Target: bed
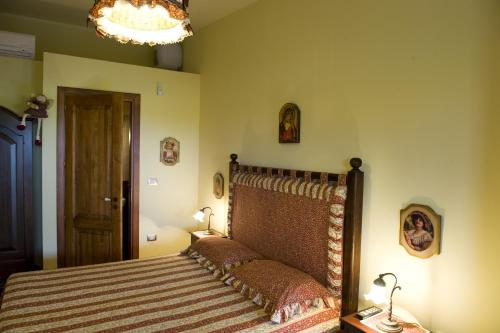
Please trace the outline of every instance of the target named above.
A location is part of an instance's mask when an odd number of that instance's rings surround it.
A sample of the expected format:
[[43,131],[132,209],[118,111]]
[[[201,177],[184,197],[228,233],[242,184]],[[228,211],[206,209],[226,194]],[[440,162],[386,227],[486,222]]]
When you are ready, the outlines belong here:
[[336,332],[339,327],[339,316],[357,311],[363,182],[360,159],[354,158],[350,162],[352,168],[346,175],[240,165],[233,153],[230,164],[228,232],[230,238],[254,249],[267,258],[279,261],[308,273],[326,287],[335,297],[335,306],[312,308],[280,324],[273,323],[264,309],[250,300],[232,286],[224,283],[197,260],[183,254],[105,264],[14,274],[8,280],[4,291],[0,313],[0,332],[279,332]]

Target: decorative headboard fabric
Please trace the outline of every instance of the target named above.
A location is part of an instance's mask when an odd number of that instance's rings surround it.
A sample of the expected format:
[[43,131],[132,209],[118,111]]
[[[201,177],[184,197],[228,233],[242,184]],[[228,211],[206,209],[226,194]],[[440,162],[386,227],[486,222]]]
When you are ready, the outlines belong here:
[[[359,258],[360,226],[353,231],[352,225],[345,230],[344,225],[347,205],[357,214],[348,214],[347,220],[352,220],[355,215],[361,224],[361,212],[362,202],[345,202],[348,197],[348,176],[352,175],[353,169],[348,175],[299,171],[245,166],[241,166],[236,160],[237,156],[233,154],[230,169],[228,223],[228,233],[230,237],[244,244],[268,258],[279,261],[308,273],[331,290],[339,302],[348,301],[342,309],[342,314],[357,309],[357,298],[359,279]],[[344,263],[344,246],[348,252]],[[347,292],[343,292],[343,284],[347,284]],[[359,178],[353,178],[354,182],[359,184]],[[355,292],[356,298],[351,301]],[[354,192],[359,192],[359,187]],[[362,172],[357,169],[361,176]]]
[[318,183],[290,177],[272,177],[265,175],[253,175],[238,172],[233,175],[231,187],[232,197],[229,236],[253,249],[268,258],[279,261],[308,273],[331,290],[336,297],[341,297],[342,277],[342,241],[344,213],[344,206],[346,195],[345,175],[339,176],[340,181],[334,184]]

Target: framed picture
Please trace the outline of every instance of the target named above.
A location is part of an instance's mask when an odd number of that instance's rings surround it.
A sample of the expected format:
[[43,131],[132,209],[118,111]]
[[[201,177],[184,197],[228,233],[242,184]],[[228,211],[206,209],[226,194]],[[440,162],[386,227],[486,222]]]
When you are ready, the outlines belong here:
[[421,258],[427,258],[440,253],[441,225],[441,216],[434,212],[434,210],[428,206],[416,204],[411,204],[401,211],[400,220],[400,243],[406,250],[409,254]]
[[300,111],[297,105],[292,103],[285,103],[281,109],[279,115],[279,143],[300,143]]
[[224,193],[224,179],[222,174],[218,172],[218,173],[215,174],[213,178],[213,192],[214,196],[218,199],[220,199],[223,197]]
[[179,141],[172,137],[168,137],[161,141],[160,146],[160,161],[164,164],[168,166],[172,166],[178,163],[179,161],[180,144]]

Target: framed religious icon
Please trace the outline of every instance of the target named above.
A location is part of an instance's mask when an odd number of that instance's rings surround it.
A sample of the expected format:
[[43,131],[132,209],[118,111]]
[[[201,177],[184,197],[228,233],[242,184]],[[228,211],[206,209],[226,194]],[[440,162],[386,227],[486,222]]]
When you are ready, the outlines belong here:
[[223,197],[224,193],[224,179],[222,174],[218,172],[218,173],[215,174],[213,178],[213,192],[214,196],[218,199],[220,199]]
[[400,212],[400,237],[399,241],[409,254],[421,258],[427,258],[440,253],[441,227],[441,216],[436,213],[431,207],[417,204],[411,204]]
[[179,161],[180,145],[179,141],[172,137],[168,137],[161,141],[160,146],[160,161],[164,164],[168,166],[172,166],[178,163]]
[[300,143],[300,111],[297,105],[292,103],[284,104],[279,113],[279,143]]

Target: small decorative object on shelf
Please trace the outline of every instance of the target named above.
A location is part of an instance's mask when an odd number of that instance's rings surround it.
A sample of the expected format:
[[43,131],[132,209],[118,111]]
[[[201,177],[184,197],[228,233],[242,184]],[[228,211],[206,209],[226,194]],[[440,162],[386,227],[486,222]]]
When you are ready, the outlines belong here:
[[161,141],[160,146],[160,161],[164,164],[168,166],[173,166],[179,162],[180,146],[179,141],[172,137],[168,137]]
[[34,118],[38,119],[38,123],[35,141],[35,145],[41,145],[42,143],[41,137],[42,121],[43,118],[48,118],[47,110],[52,102],[44,95],[40,95],[32,94],[30,98],[27,102],[28,107],[25,111],[20,124],[16,127],[20,130],[24,130],[26,126],[26,118]]
[[297,105],[292,103],[285,103],[281,109],[279,115],[279,143],[300,143],[300,111]]
[[204,207],[194,214],[193,217],[196,220],[200,222],[204,222],[205,214],[205,210],[210,210],[208,225],[208,229],[203,232],[207,235],[210,235],[214,233],[214,232],[210,227],[211,221],[211,217],[214,216],[212,208],[207,206],[208,207]]
[[372,288],[370,292],[367,296],[367,298],[378,304],[386,302],[386,292],[385,294],[386,283],[384,280],[384,276],[392,276],[395,280],[395,282],[390,295],[388,313],[387,317],[384,316],[384,319],[378,322],[377,328],[384,332],[396,332],[394,333],[400,332],[403,330],[397,321],[393,320],[392,313],[392,299],[394,291],[398,289],[401,290],[401,287],[397,285],[397,278],[395,274],[391,273],[383,273],[385,274],[380,274],[378,278],[374,280]]
[[424,205],[412,204],[401,211],[400,222],[400,243],[406,250],[409,254],[421,258],[427,258],[440,253],[441,223],[441,216],[435,213],[433,209]]
[[218,172],[214,175],[213,180],[213,192],[214,196],[218,199],[220,199],[223,197],[224,193],[224,178],[222,174],[223,173]]

